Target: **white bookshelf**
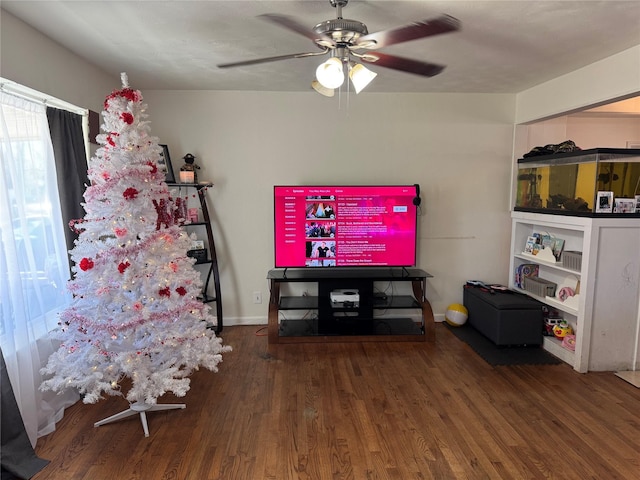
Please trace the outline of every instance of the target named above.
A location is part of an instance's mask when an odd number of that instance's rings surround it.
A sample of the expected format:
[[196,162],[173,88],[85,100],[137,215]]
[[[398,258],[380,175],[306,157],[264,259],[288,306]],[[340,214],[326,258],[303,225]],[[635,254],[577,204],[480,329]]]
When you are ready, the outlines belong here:
[[[553,354],[571,365],[578,372],[596,371],[640,370],[640,220],[636,217],[625,218],[603,217],[578,217],[513,211],[512,216],[512,226],[510,264],[510,287],[523,292],[559,311],[572,326],[576,334],[575,352],[567,351],[556,338],[545,337],[543,347]],[[534,233],[546,233],[565,240],[564,250],[582,251],[582,264],[579,271],[565,268],[561,262],[546,261],[523,252],[527,237]],[[540,297],[515,287],[515,271],[518,266],[525,263],[538,264],[540,277],[558,284],[558,290],[563,286],[575,287],[579,281],[580,295],[564,302],[554,297]]]

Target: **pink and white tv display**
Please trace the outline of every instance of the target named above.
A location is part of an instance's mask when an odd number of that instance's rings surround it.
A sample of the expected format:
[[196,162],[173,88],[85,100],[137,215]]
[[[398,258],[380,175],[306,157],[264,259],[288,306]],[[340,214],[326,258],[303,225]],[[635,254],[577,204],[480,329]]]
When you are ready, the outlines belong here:
[[414,266],[416,261],[416,250],[417,208],[414,203],[419,187],[415,185],[388,186],[274,186],[275,268],[311,267],[405,267]]

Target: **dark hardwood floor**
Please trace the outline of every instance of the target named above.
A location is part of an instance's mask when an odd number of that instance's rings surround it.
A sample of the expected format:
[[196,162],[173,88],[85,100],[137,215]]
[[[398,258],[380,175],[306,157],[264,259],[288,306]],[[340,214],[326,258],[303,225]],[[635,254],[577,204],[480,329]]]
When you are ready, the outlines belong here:
[[124,399],[112,397],[90,406],[80,402],[68,409],[55,432],[38,440],[36,454],[52,462],[33,480],[157,480],[420,479],[640,479],[640,390],[610,373],[578,374],[567,365],[491,367],[442,325],[437,324],[435,343],[374,342],[368,343],[268,345],[266,337],[256,335],[260,327],[226,326],[221,336],[235,350],[225,355],[218,374],[203,369],[192,376],[191,389],[183,399],[167,395],[158,403],[186,403],[187,409],[148,413],[149,437],[145,439],[139,416],[95,428],[93,423],[129,407]]

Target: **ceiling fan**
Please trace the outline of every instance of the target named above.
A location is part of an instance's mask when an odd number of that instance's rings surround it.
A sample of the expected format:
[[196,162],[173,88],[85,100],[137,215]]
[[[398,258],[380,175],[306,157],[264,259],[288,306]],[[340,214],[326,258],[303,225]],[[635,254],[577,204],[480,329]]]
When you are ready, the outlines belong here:
[[380,53],[376,49],[412,40],[460,30],[460,21],[448,15],[444,15],[394,28],[369,34],[367,27],[363,22],[342,18],[342,8],[346,6],[349,0],[328,0],[336,10],[337,18],[324,21],[310,29],[290,16],[275,14],[260,15],[261,18],[293,31],[312,40],[321,51],[290,54],[222,64],[217,65],[221,68],[236,67],[296,58],[300,58],[330,54],[330,58],[319,66],[316,72],[317,81],[312,82],[313,89],[326,96],[333,96],[334,89],[340,87],[344,81],[344,68],[346,67],[356,92],[360,92],[377,74],[365,68],[359,61],[422,76],[431,77],[440,73],[446,67],[437,64],[391,55]]

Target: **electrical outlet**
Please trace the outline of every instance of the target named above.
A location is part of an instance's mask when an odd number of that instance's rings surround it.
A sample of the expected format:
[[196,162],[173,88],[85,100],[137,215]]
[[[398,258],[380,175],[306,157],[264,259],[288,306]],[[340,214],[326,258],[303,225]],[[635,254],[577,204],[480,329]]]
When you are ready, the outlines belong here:
[[253,302],[256,304],[261,304],[262,302],[262,296],[260,291],[254,291],[253,294]]

